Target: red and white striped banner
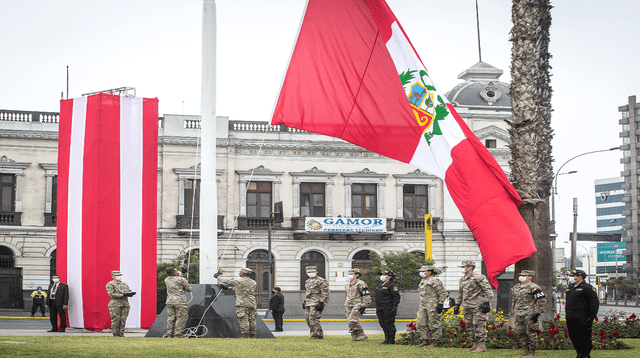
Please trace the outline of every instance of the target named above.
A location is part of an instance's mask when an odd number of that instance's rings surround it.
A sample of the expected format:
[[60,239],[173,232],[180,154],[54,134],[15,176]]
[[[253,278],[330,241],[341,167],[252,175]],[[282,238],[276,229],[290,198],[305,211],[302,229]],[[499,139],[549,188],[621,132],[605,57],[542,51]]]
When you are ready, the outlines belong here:
[[110,328],[109,299],[105,288],[112,270],[122,270],[124,280],[137,295],[129,299],[131,308],[126,328],[148,328],[154,323],[156,315],[157,209],[157,183],[158,99],[134,98],[101,93],[96,95],[61,101],[58,158],[57,251],[57,273],[70,288],[69,315],[70,326],[95,330]]

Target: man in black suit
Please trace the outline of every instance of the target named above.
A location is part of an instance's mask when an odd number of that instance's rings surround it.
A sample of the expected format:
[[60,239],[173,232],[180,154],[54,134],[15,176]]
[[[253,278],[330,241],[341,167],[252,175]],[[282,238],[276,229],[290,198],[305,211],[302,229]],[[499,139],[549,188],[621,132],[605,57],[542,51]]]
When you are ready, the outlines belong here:
[[279,287],[274,287],[272,292],[273,294],[269,302],[269,309],[273,316],[274,321],[275,325],[275,330],[273,331],[279,332],[283,332],[283,314],[285,311],[284,302],[284,298]]
[[[50,307],[50,319],[52,328],[49,332],[65,332],[66,328],[66,315],[65,311],[68,307],[69,293],[68,285],[60,282],[59,276],[55,275],[52,278],[52,283],[49,287],[45,307]],[[58,329],[58,316],[60,320],[60,329]]]

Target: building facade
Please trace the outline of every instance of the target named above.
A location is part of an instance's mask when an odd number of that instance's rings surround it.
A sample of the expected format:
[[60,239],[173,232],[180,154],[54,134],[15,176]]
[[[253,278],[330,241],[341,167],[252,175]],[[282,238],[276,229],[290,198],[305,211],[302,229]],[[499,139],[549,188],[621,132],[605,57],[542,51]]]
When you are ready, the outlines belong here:
[[626,249],[622,253],[627,256],[625,266],[628,276],[636,278],[640,267],[640,241],[639,212],[640,163],[640,103],[636,103],[636,96],[629,96],[627,104],[618,108],[622,118],[618,121],[622,128],[620,134],[623,144],[621,148],[623,151],[623,157],[621,161],[623,168],[621,175],[624,179],[623,189],[625,194],[622,200],[625,206],[622,214],[625,216],[625,222],[622,228],[624,232],[622,236],[622,241],[626,242]]
[[[433,251],[437,266],[448,266],[441,278],[449,291],[456,291],[462,271],[458,266],[462,260],[474,260],[481,267],[481,258],[477,244],[453,202],[442,180],[407,164],[389,159],[337,139],[263,122],[233,121],[226,117],[217,117],[217,128],[218,225],[218,266],[230,274],[237,275],[241,267],[253,268],[257,283],[260,305],[264,306],[268,299],[268,219],[276,202],[283,202],[284,222],[274,225],[272,232],[273,283],[292,297],[303,295],[306,266],[318,266],[321,276],[328,278],[333,300],[340,305],[348,269],[370,265],[369,254],[405,250],[424,256],[424,214],[432,214],[434,218]],[[3,267],[19,270],[21,296],[40,286],[46,287],[55,268],[58,113],[0,110],[0,204],[0,257]],[[159,120],[158,175],[158,262],[166,262],[198,248],[200,171],[199,116],[166,115]],[[449,92],[448,96],[472,129],[507,172],[510,157],[505,119],[510,117],[511,104],[507,94],[509,85],[498,81],[502,71],[480,62],[458,76],[464,81]],[[360,218],[382,218],[386,227],[383,233],[320,233],[305,231],[305,217]]]

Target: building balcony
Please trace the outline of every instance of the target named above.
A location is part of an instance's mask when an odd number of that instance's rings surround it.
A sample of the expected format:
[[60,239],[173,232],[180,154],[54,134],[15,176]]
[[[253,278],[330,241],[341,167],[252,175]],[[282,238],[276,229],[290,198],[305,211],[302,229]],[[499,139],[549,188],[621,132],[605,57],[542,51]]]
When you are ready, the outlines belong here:
[[424,232],[425,229],[424,220],[423,218],[417,219],[413,219],[395,218],[395,225],[396,231],[401,232]]
[[[199,216],[193,216],[193,228],[191,224],[192,222],[192,217],[189,215],[176,215],[176,229],[181,230],[191,230],[189,229],[199,230]],[[224,215],[218,215],[217,226],[218,229],[224,229]]]
[[621,202],[624,203],[631,202],[632,200],[631,196],[624,196],[622,197],[621,198]]
[[[269,226],[269,218],[255,217],[238,217],[238,230],[268,230]],[[272,228],[276,227],[272,223]]]
[[620,163],[624,164],[625,163],[630,163],[631,159],[630,161],[630,157],[624,157],[626,158],[621,158],[620,161]]
[[631,184],[622,184],[621,187],[622,190],[630,190],[631,188]]
[[47,227],[56,227],[57,221],[57,213],[44,213],[44,226]]
[[622,118],[624,119],[620,119],[619,122],[620,125],[629,124],[629,118]]
[[631,145],[629,144],[623,144],[620,146],[620,150],[629,150],[631,149]]
[[21,216],[22,212],[0,212],[0,225],[22,226],[21,225]]

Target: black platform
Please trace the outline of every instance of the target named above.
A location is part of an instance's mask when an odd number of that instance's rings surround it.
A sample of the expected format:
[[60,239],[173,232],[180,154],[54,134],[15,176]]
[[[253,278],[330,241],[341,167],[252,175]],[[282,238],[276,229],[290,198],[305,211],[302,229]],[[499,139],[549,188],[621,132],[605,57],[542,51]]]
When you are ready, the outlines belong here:
[[[235,301],[235,292],[231,290],[225,290],[221,289],[220,285],[208,284],[192,284],[193,292],[187,293],[188,307],[188,318],[185,330],[183,336],[191,338],[238,338],[242,336],[241,330],[236,316]],[[145,337],[163,337],[166,332],[167,312],[166,307],[157,318],[150,330],[146,333]],[[256,317],[256,338],[275,338],[269,329],[259,316]],[[212,305],[211,303],[219,292],[220,294]],[[191,300],[191,293],[194,295]]]

